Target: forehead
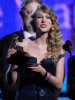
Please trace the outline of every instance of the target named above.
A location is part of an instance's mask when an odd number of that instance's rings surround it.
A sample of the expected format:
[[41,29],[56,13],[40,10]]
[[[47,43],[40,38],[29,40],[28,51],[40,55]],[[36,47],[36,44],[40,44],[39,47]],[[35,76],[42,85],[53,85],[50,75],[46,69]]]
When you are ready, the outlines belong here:
[[33,3],[30,3],[26,5],[25,6],[25,10],[29,11],[33,11],[39,4],[40,6],[40,4],[36,2],[31,2]]
[[50,16],[47,12],[43,12],[42,10],[37,10],[35,15],[37,16],[40,15],[49,15]]

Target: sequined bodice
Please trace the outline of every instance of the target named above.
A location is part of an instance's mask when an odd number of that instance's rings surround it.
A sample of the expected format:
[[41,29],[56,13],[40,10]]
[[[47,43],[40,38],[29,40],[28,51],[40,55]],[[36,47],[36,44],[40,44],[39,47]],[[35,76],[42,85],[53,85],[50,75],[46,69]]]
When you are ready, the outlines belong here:
[[[30,70],[26,70],[25,72],[24,70],[24,75],[22,77],[20,88],[18,93],[17,96],[17,98],[19,94],[20,95],[22,99],[21,99],[20,98],[15,100],[29,100],[33,97],[35,99],[32,99],[33,100],[37,100],[37,99],[38,97],[39,99],[38,100],[51,100],[56,100],[54,87],[49,83],[47,82],[49,81],[45,81],[39,73],[34,72]],[[52,58],[44,58],[41,62],[42,67],[43,67],[49,72],[53,75],[55,76],[55,73],[56,65],[53,61]],[[37,58],[33,57],[27,62],[32,63],[37,63]]]

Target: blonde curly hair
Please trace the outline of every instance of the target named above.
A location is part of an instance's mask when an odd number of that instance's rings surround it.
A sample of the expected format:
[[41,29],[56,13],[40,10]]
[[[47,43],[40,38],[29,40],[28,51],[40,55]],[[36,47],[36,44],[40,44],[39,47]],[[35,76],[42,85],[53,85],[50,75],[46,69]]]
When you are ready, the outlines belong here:
[[57,17],[55,13],[53,12],[52,8],[46,5],[42,5],[38,6],[32,13],[31,16],[31,20],[30,21],[34,29],[35,32],[36,30],[34,25],[35,17],[36,15],[38,10],[42,10],[41,11],[50,15],[50,18],[52,22],[52,25],[48,34],[47,41],[46,40],[48,47],[47,45],[47,50],[46,57],[50,57],[53,58],[54,61],[58,61],[58,56],[61,52],[62,47],[63,43],[62,39],[63,37],[60,33],[59,25],[57,21]]

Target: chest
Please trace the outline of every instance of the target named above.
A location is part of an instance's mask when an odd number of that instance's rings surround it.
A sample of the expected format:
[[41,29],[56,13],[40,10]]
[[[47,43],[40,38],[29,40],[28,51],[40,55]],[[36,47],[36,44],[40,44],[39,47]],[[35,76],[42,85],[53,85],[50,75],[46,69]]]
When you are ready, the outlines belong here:
[[37,58],[37,63],[39,63],[43,60],[42,59],[46,57],[47,48],[45,46],[41,46],[40,49],[38,46],[30,45],[29,47],[28,45],[26,52],[28,52],[28,54],[32,56]]

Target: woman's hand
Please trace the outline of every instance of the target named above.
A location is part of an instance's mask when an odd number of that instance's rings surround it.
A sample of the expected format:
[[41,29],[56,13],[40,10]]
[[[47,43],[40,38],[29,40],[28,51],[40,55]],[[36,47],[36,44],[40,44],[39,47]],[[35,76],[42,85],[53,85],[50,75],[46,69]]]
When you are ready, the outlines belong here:
[[37,65],[34,65],[26,68],[32,69],[30,70],[40,73],[43,77],[45,75],[46,71],[40,64],[35,64]]
[[12,49],[9,49],[8,52],[7,58],[10,58],[11,55],[17,52],[17,49],[16,51],[13,47]]

